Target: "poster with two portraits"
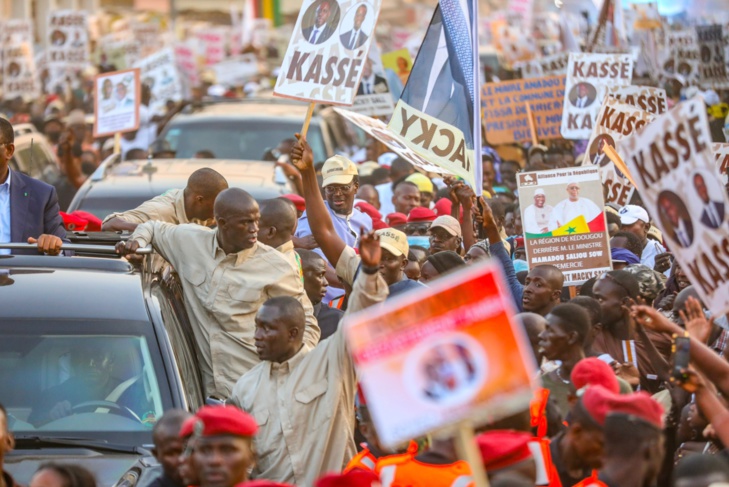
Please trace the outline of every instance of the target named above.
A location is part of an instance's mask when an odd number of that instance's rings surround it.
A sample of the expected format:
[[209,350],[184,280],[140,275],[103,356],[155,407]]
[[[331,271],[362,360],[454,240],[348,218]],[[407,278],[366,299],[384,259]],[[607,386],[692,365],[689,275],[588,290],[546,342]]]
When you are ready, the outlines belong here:
[[709,129],[705,104],[699,95],[678,105],[666,113],[658,116],[640,131],[618,142],[618,149],[631,173],[653,222],[663,233],[664,241],[697,291],[702,301],[716,317],[729,311],[729,224],[727,220],[729,204],[716,164],[711,135]]
[[100,74],[94,78],[94,104],[95,110],[94,137],[100,137],[135,131],[140,126],[141,85],[140,68],[126,70]]

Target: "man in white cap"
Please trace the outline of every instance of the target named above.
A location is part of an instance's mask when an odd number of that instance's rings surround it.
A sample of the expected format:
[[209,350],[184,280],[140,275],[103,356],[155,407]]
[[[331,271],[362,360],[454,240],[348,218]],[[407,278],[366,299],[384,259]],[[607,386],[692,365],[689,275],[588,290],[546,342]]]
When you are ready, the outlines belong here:
[[537,188],[533,196],[534,202],[525,209],[523,221],[525,233],[540,234],[547,233],[550,219],[554,208],[550,205],[546,205],[546,196],[543,189]]
[[626,231],[635,234],[641,240],[642,252],[640,256],[641,264],[646,266],[659,272],[665,272],[669,270],[671,265],[670,254],[666,254],[666,249],[660,243],[655,240],[648,238],[648,232],[651,228],[650,217],[645,209],[636,205],[627,205],[619,210],[619,214],[621,221],[621,231]]
[[555,230],[569,223],[576,218],[583,215],[587,224],[603,212],[595,203],[588,199],[579,196],[580,186],[577,181],[568,182],[567,189],[568,197],[556,205],[551,215],[549,225],[549,231]]
[[442,251],[453,251],[460,254],[461,244],[462,246],[463,238],[461,227],[457,219],[449,215],[441,215],[433,221],[428,232],[430,241],[430,251],[431,255],[435,254]]
[[[372,230],[372,221],[370,217],[354,207],[354,200],[359,187],[359,177],[357,167],[352,161],[342,155],[335,155],[327,160],[322,169],[323,180],[322,184],[326,207],[328,211],[336,233],[347,245],[353,247],[357,238],[363,231],[368,232]],[[300,218],[295,237],[302,238],[313,234],[310,223],[307,209]],[[323,301],[327,303],[344,294],[344,289],[329,286],[327,293]],[[338,282],[331,262],[329,262],[331,268],[326,276],[329,283]],[[326,258],[322,250],[318,247],[315,251]]]

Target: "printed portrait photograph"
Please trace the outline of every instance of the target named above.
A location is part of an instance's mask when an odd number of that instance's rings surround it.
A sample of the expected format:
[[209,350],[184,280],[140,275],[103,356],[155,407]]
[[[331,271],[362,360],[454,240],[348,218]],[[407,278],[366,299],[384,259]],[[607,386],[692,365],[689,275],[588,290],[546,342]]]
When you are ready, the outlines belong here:
[[325,43],[337,30],[340,20],[341,14],[337,0],[318,0],[309,6],[304,15],[301,27],[303,36],[311,45],[319,45]]
[[579,82],[570,90],[568,98],[570,102],[574,107],[581,108],[586,108],[591,106],[595,101],[597,97],[597,93],[596,89],[592,84],[585,82]]

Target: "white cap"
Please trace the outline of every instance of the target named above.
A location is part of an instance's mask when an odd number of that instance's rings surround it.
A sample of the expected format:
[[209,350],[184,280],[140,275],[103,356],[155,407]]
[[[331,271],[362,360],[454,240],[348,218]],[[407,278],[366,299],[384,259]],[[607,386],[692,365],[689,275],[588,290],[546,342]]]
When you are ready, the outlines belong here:
[[431,229],[438,227],[442,228],[447,231],[450,235],[462,237],[462,233],[460,225],[457,219],[449,215],[441,215],[434,220],[431,225]]
[[631,225],[640,220],[648,224],[650,221],[649,215],[645,209],[639,206],[635,205],[627,205],[619,210],[618,214],[620,215],[621,223],[623,225]]
[[534,196],[545,196],[545,193],[543,189],[539,188],[534,192]]

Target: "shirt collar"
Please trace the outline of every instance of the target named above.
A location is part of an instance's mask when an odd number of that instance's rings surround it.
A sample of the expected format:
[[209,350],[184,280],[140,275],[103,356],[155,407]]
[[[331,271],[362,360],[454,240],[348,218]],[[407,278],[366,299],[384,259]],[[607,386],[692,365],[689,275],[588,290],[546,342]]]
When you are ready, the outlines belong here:
[[351,218],[354,211],[354,207],[352,210],[348,215],[343,215],[336,212],[329,206],[328,202],[325,201],[325,204],[330,214],[342,220],[344,220],[348,222]]
[[311,350],[309,346],[303,343],[301,349],[292,357],[288,360],[282,363],[270,362],[271,371],[276,370],[280,370],[289,372],[294,369],[302,362],[304,358],[309,352]]
[[[241,251],[236,254],[235,263],[236,266],[244,262],[251,256],[255,253],[261,244],[257,241],[251,248],[247,249]],[[218,238],[219,229],[216,228],[215,231],[211,232],[213,235],[211,249],[211,253],[213,258],[217,257],[219,251],[224,257],[228,256],[222,248],[219,243]]]
[[0,187],[2,186],[6,186],[8,189],[9,191],[12,177],[12,172],[9,168],[8,170],[8,176],[5,182],[1,184],[0,183]]
[[295,248],[294,244],[292,240],[290,240],[276,248],[277,251],[281,253],[286,253],[292,250]]
[[181,224],[189,223],[190,222],[186,214],[185,204],[184,189],[180,190],[175,199],[174,205],[175,207],[175,213],[177,214],[180,225]]

